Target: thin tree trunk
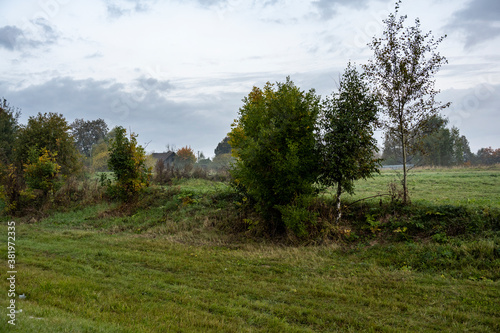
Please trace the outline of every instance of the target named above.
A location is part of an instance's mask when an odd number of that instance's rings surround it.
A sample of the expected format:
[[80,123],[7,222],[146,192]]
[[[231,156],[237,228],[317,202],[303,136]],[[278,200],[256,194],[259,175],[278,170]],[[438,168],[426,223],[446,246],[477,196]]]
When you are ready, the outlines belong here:
[[408,139],[405,134],[404,123],[403,111],[404,109],[404,104],[399,105],[399,132],[401,136],[401,140],[403,163],[403,204],[407,204],[408,200],[407,177],[407,139]]
[[405,139],[404,134],[403,135],[403,143],[402,147],[403,163],[403,204],[407,204],[408,200],[407,178],[407,155]]
[[336,205],[337,211],[336,224],[339,224],[341,217],[341,192],[342,190],[340,182],[339,182],[337,186],[337,190]]

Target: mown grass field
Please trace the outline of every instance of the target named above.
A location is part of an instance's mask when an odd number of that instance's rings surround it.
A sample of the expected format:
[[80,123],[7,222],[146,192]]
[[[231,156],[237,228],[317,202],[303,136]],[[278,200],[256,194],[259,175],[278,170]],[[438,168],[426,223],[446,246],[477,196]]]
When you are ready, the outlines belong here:
[[[449,204],[454,205],[470,205],[479,206],[500,207],[500,166],[490,166],[492,167],[468,168],[417,168],[410,171],[408,181],[408,187],[410,191],[411,199],[414,203]],[[380,174],[375,174],[372,179],[358,181],[356,185],[356,193],[352,199],[357,199],[388,192],[388,184],[391,182],[400,182],[402,178],[402,170],[382,169]]]
[[[119,215],[111,213],[116,204],[99,204],[56,212],[42,219],[16,218],[16,293],[27,295],[26,299],[16,299],[18,314],[15,328],[7,324],[8,284],[4,277],[8,268],[2,268],[0,305],[5,313],[1,317],[0,332],[311,332],[465,332],[500,332],[500,234],[498,230],[490,230],[477,234],[444,238],[385,242],[373,232],[354,241],[331,241],[322,245],[292,246],[225,231],[216,225],[232,220],[235,213],[231,202],[228,185],[200,180],[183,181],[168,189],[164,196],[151,200],[133,214]],[[480,210],[500,208],[500,171],[499,167],[487,169],[416,170],[410,179],[413,203],[433,205],[466,205]],[[398,177],[394,171],[383,171],[380,176],[357,183],[357,194],[349,202],[387,191],[387,183]],[[7,259],[7,218],[3,218],[0,235],[0,256]]]

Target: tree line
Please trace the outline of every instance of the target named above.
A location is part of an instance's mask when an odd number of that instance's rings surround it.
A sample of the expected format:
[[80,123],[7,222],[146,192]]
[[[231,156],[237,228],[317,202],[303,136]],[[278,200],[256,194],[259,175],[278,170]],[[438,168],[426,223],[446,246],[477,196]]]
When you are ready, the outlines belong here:
[[[118,198],[126,202],[135,200],[138,194],[153,181],[152,172],[155,162],[151,155],[147,155],[143,147],[137,143],[137,135],[133,133],[127,134],[123,127],[118,126],[110,130],[103,119],[92,120],[76,119],[71,125],[62,114],[52,113],[40,113],[29,118],[26,124],[19,124],[21,110],[10,105],[3,98],[0,103],[0,212],[16,213],[28,208],[38,209],[54,200],[55,193],[72,178],[85,177],[86,173],[100,171],[113,171],[114,181],[101,178],[101,184],[107,186],[107,194],[113,198]],[[176,163],[178,168],[211,166],[216,169],[229,168],[229,163],[226,138],[216,149],[216,156],[213,160],[207,159],[200,152],[196,158],[193,150],[187,146],[177,150]],[[187,174],[177,172],[177,178]]]
[[[461,135],[459,129],[455,126],[447,128],[448,120],[440,115],[436,115],[430,119],[425,127],[423,136],[420,142],[414,144],[415,151],[408,156],[408,161],[415,166],[437,166],[441,167],[462,166],[485,165],[492,165],[500,163],[500,148],[496,149],[489,147],[479,149],[476,153],[473,153],[470,148],[468,139],[463,135]],[[400,165],[402,162],[401,150],[397,140],[386,133],[384,141],[382,155],[383,165]]]

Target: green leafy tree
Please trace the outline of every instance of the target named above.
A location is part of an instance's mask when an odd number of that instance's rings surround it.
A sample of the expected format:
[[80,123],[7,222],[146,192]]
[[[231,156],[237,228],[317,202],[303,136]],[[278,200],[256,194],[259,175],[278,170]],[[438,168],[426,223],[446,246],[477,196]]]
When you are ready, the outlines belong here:
[[424,133],[421,137],[420,146],[421,144],[422,149],[416,153],[419,165],[440,166],[449,166],[453,165],[453,157],[454,153],[453,148],[453,142],[450,130],[446,127],[448,120],[438,115],[432,117],[428,120],[424,129]]
[[413,144],[419,141],[415,136],[422,132],[418,129],[425,125],[427,120],[449,104],[442,104],[435,101],[435,97],[439,91],[435,90],[433,76],[447,60],[435,51],[444,38],[434,39],[430,32],[422,34],[419,18],[415,20],[415,26],[404,28],[404,23],[406,16],[398,16],[400,1],[397,1],[395,9],[395,13],[391,13],[387,19],[383,21],[386,27],[382,38],[374,38],[369,45],[375,55],[364,68],[370,80],[385,114],[384,121],[386,129],[391,136],[395,136],[400,143],[403,168],[403,202],[407,203],[409,199],[407,180],[407,155],[412,153]]
[[18,121],[20,114],[20,110],[9,105],[5,99],[0,99],[0,212],[14,208],[19,196],[22,183],[19,176],[20,170],[13,163],[13,154],[19,128]]
[[11,163],[13,149],[18,129],[18,119],[20,115],[20,110],[10,106],[5,99],[1,99],[0,102],[0,163],[6,164]]
[[108,163],[110,154],[109,147],[109,140],[102,139],[97,143],[92,146],[91,155],[91,160],[92,158],[91,165],[93,170],[96,171],[103,172],[108,171]]
[[[416,153],[407,155],[407,161],[413,162],[417,165],[436,166],[447,166],[462,165],[473,158],[468,141],[465,136],[461,136],[458,128],[454,127],[450,129],[446,127],[449,120],[438,115],[431,117],[421,129],[421,134],[419,135],[420,141],[414,144]],[[386,134],[386,139],[384,145],[384,152],[383,156],[386,164],[398,164],[402,163],[401,150],[398,146],[399,142],[396,137],[391,137]]]
[[26,202],[31,200],[31,196],[27,195],[23,191],[25,187],[22,170],[13,163],[6,165],[0,164],[0,175],[1,179],[0,190],[0,214],[3,211],[10,212],[14,212],[21,208],[21,202]]
[[483,148],[479,149],[476,155],[475,160],[475,164],[484,165],[491,165],[500,163],[500,148],[494,149],[491,147],[486,147],[488,148]]
[[102,172],[109,171],[108,164],[110,153],[109,146],[110,148],[110,143],[114,138],[116,134],[117,127],[115,127],[96,143],[92,145],[91,152],[91,162],[90,164],[93,170]]
[[359,74],[355,68],[349,64],[341,79],[339,91],[326,99],[323,105],[322,115],[320,123],[320,148],[322,160],[320,181],[327,186],[336,185],[337,224],[341,217],[341,195],[344,191],[350,194],[354,194],[354,180],[371,177],[372,173],[377,172],[380,165],[380,160],[374,157],[378,149],[376,140],[373,135],[377,124],[377,110],[376,97],[370,93],[368,86],[363,82],[364,74]]
[[231,166],[235,159],[230,153],[226,153],[228,154],[220,154],[214,157],[212,162],[211,167],[217,170],[229,170]]
[[[401,149],[399,145],[399,140],[395,136],[391,135],[387,132],[384,136],[383,150],[382,155],[383,165],[395,165],[402,164]],[[411,161],[411,158],[406,157],[408,161]]]
[[472,153],[470,149],[469,143],[467,139],[464,135],[460,135],[459,129],[454,126],[451,130],[451,136],[453,143],[453,164],[458,166],[463,165],[468,163],[470,164],[473,158]]
[[217,156],[225,154],[230,154],[231,152],[231,146],[229,143],[229,137],[225,137],[217,146],[214,151],[215,155]]
[[28,163],[24,165],[24,177],[26,182],[30,189],[42,191],[42,197],[45,199],[55,191],[59,182],[59,172],[61,168],[57,163],[54,154],[50,153],[47,149],[42,149],[39,153],[35,148],[32,152]]
[[[28,124],[19,126],[12,152],[12,161],[3,177],[3,182],[7,184],[4,188],[8,199],[8,211],[22,210],[32,204],[31,199],[36,198],[25,190],[27,184],[29,189],[42,191],[44,199],[48,196],[62,180],[58,175],[65,177],[77,173],[81,167],[80,155],[76,149],[73,138],[69,130],[70,128],[63,115],[52,113],[38,114],[37,116],[28,118]],[[57,166],[57,172],[52,176],[51,170]]]
[[319,98],[313,90],[306,93],[300,90],[288,77],[285,83],[266,84],[263,89],[254,87],[248,96],[243,99],[244,104],[239,111],[239,118],[235,121],[229,134],[232,153],[236,160],[231,172],[236,185],[256,203],[256,207],[267,222],[270,231],[282,232],[288,228],[295,232],[303,232],[303,225],[292,226],[282,219],[281,211],[288,212],[284,207],[288,207],[303,196],[312,194],[315,190],[313,185],[317,178],[317,153],[315,149],[315,137],[314,133],[319,109]]
[[86,121],[83,119],[76,119],[71,125],[71,131],[75,141],[75,145],[81,154],[87,157],[91,157],[92,147],[93,145],[98,143],[101,140],[105,138],[108,131],[108,127],[103,119],[92,120]]
[[16,161],[21,165],[28,163],[30,158],[30,152],[36,149],[41,155],[45,148],[55,156],[57,164],[61,166],[61,173],[64,175],[70,175],[78,172],[81,168],[81,163],[80,156],[75,146],[73,137],[70,132],[70,127],[65,119],[61,114],[51,113],[47,113],[43,114],[39,113],[36,117],[29,117],[27,125],[21,126],[19,132],[16,142]]
[[201,152],[198,157],[197,160],[196,165],[204,168],[208,168],[212,163],[212,161],[210,158],[206,158],[202,152]]
[[138,195],[144,188],[149,186],[151,175],[151,168],[146,167],[146,155],[144,150],[141,146],[137,144],[136,135],[132,133],[128,139],[126,135],[126,130],[122,127],[116,127],[114,130],[115,135],[111,142],[109,149],[110,153],[108,164],[109,169],[114,172],[116,183],[110,187],[117,197],[126,202],[132,202],[137,199]]

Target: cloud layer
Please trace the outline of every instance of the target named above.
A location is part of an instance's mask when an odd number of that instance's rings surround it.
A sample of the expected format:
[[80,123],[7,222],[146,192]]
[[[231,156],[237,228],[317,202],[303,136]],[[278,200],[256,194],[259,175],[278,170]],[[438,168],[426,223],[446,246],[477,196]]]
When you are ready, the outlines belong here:
[[46,19],[42,18],[39,18],[28,22],[25,31],[16,26],[8,25],[0,28],[0,46],[10,51],[19,50],[21,51],[29,49],[38,48],[54,44],[59,40],[59,35]]
[[[253,1],[235,0],[98,0],[78,1],[56,0],[47,1],[28,0],[21,2],[0,2],[0,69],[0,96],[22,109],[22,122],[39,112],[60,112],[70,121],[76,118],[93,119],[104,118],[110,127],[121,125],[139,134],[140,143],[150,142],[148,150],[162,151],[166,144],[188,145],[209,155],[230,129],[230,125],[236,117],[243,97],[249,93],[254,85],[261,87],[267,82],[283,82],[288,75],[303,90],[316,89],[323,97],[335,90],[341,73],[349,61],[361,65],[372,55],[366,44],[375,36],[380,36],[384,27],[382,21],[394,8],[394,0],[257,0]],[[403,1],[400,12],[410,16],[406,23],[410,25],[415,17],[420,17],[423,30],[449,35],[439,50],[449,60],[437,77],[437,84],[443,91],[443,101],[453,101],[454,109],[448,115],[470,139],[472,147],[488,144],[485,139],[500,142],[500,135],[493,133],[498,117],[496,110],[500,68],[500,45],[499,0],[456,1],[448,0]],[[484,94],[474,95],[484,85],[495,88],[495,94],[484,99]]]
[[[137,85],[131,89],[123,84],[107,80],[98,81],[91,79],[80,80],[69,77],[57,77],[41,84],[32,85],[20,90],[9,90],[7,82],[0,82],[0,90],[9,98],[9,102],[22,110],[21,122],[25,122],[28,117],[38,113],[53,112],[63,114],[70,123],[77,118],[89,120],[103,118],[110,127],[123,126],[138,134],[141,143],[150,142],[148,150],[162,151],[167,144],[182,146],[189,145],[196,149],[204,151],[207,156],[213,155],[213,151],[229,130],[229,126],[234,112],[238,107],[235,102],[240,100],[243,96],[237,96],[233,93],[228,93],[216,98],[205,98],[201,101],[177,102],[163,96],[164,92],[175,88],[168,82],[151,78],[139,77],[136,81]],[[25,109],[30,112],[25,114]]]
[[496,0],[475,0],[469,2],[465,8],[454,13],[452,20],[448,26],[449,28],[460,31],[465,34],[465,48],[470,49],[482,43],[495,39],[500,36],[500,1]]

